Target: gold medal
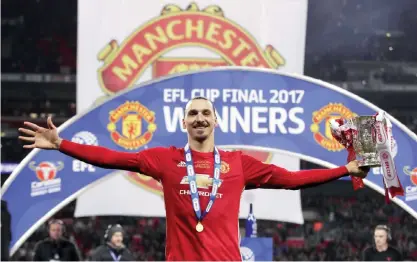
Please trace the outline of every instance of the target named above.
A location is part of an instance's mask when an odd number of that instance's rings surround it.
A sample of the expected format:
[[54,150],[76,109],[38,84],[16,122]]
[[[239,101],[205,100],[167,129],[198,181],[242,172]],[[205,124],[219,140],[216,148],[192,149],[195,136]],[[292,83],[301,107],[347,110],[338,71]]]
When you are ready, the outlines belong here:
[[196,226],[196,231],[200,233],[201,232],[204,230],[204,227],[201,222],[198,222]]

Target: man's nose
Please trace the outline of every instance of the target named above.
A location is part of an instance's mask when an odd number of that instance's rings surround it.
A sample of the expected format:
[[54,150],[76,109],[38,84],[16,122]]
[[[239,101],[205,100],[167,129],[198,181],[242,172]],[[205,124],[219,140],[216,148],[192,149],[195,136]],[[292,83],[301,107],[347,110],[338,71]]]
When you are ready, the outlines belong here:
[[203,121],[204,120],[204,116],[200,113],[198,113],[196,117],[196,120],[199,121]]

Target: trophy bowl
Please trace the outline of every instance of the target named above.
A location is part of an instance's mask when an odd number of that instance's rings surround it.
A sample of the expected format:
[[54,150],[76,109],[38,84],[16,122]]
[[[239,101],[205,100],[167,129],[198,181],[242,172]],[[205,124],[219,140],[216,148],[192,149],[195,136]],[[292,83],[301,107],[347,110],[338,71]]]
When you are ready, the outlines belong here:
[[356,128],[352,135],[353,147],[357,157],[358,161],[360,167],[381,167],[381,162],[376,147],[376,136],[375,125],[376,121],[374,116],[358,116],[351,119],[352,123]]

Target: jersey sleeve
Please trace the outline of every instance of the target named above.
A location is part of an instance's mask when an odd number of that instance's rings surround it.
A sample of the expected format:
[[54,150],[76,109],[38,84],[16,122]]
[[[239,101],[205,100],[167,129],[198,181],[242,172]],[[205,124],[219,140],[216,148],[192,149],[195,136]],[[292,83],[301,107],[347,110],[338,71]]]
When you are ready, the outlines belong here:
[[272,164],[266,164],[250,156],[242,154],[241,156],[242,166],[244,174],[246,187],[247,189],[260,188],[294,189],[298,189],[306,187],[310,187],[325,183],[330,181],[335,180],[348,174],[348,169],[344,166],[331,169],[319,169],[296,171],[290,171]]
[[162,174],[163,158],[168,152],[169,148],[158,147],[145,150],[136,153],[122,152],[109,149],[104,147],[88,145],[84,145],[65,140],[62,140],[59,151],[67,155],[82,161],[102,168],[111,169],[116,169],[137,172],[152,177],[158,181],[162,179]]
[[272,173],[272,166],[264,163],[248,155],[241,154],[242,169],[244,173],[245,183],[246,186],[251,188],[253,187],[257,188],[265,184],[269,180]]

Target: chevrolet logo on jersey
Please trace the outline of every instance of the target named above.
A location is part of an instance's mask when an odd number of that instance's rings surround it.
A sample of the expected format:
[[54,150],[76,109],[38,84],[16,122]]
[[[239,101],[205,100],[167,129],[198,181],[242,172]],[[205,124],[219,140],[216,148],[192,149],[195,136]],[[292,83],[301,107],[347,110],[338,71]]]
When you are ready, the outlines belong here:
[[[196,174],[196,179],[197,187],[207,189],[212,186],[213,182],[213,178],[206,174]],[[189,176],[184,176],[180,184],[189,184],[188,177]],[[219,189],[222,183],[222,180],[220,178],[220,182],[219,187]]]

